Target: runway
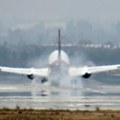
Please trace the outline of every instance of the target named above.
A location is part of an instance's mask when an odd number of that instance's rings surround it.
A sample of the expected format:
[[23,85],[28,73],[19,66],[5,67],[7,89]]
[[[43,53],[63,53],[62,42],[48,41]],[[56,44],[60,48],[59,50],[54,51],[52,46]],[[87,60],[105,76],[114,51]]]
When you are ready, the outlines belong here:
[[[80,110],[94,110],[98,108],[103,109],[120,109],[120,87],[119,85],[111,86],[113,85],[108,85],[100,86],[97,88],[84,88],[65,86],[57,87],[51,86],[51,87],[44,85],[38,85],[34,86],[26,85],[0,85],[0,108],[4,108],[5,107],[10,108],[14,108],[17,106],[19,106],[21,108],[25,108],[44,109],[53,109]],[[74,92],[77,91],[77,93],[81,92],[84,94],[76,94],[78,95],[73,94],[69,94],[67,93],[73,90]],[[26,92],[26,95],[24,95],[22,94]],[[27,93],[32,93],[31,95]],[[65,93],[66,94],[61,94],[61,93]],[[36,91],[36,94],[32,94],[35,93]],[[44,92],[44,96],[43,94]]]
[[82,92],[94,92],[104,94],[114,93],[115,94],[120,93],[120,85],[102,85],[98,87],[99,86],[93,87],[86,87],[70,86],[64,86],[66,85],[58,87],[54,86],[42,85],[43,84],[39,85],[41,84],[35,85],[26,84],[18,85],[20,84],[10,85],[11,84],[7,85],[3,84],[3,86],[1,83],[0,88],[0,93],[3,92],[30,92],[34,90],[37,91],[43,91],[50,92],[54,92],[54,91],[58,92],[73,91],[71,90]]
[[87,97],[69,97],[65,98],[57,97],[28,97],[30,96],[26,97],[21,96],[17,97],[15,96],[9,97],[5,97],[1,96],[0,99],[0,107],[3,108],[5,107],[10,108],[16,108],[14,107],[19,106],[21,108],[26,108],[43,109],[57,109],[80,110],[94,110],[99,107],[101,109],[111,109],[113,110],[120,109],[120,97],[115,96],[113,97],[109,96],[105,97],[101,96],[95,97],[85,96]]

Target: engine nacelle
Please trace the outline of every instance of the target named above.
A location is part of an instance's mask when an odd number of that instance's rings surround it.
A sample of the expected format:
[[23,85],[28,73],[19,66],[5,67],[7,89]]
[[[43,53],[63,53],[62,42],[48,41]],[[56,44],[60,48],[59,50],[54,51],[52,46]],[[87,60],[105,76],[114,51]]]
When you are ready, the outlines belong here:
[[89,73],[84,73],[86,74],[82,75],[82,77],[88,79],[86,78],[90,78],[91,74]]
[[28,78],[32,80],[34,79],[34,75],[32,74],[26,76],[28,77]]

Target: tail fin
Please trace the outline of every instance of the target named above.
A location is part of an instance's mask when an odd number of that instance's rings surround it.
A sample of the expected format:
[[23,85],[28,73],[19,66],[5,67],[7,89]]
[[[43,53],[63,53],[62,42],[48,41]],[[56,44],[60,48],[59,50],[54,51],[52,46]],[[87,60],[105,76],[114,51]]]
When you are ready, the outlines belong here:
[[60,29],[58,29],[58,60],[61,60],[61,36]]

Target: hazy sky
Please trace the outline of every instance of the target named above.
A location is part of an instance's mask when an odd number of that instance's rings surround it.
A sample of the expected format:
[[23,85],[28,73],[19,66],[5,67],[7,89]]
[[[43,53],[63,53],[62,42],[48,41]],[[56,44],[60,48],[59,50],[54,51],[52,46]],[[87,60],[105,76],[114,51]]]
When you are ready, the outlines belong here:
[[58,22],[56,21],[62,22],[72,20],[86,19],[91,21],[98,22],[108,22],[120,20],[120,0],[0,0],[0,21],[16,23],[29,22],[27,23],[34,22],[43,21],[47,21]]

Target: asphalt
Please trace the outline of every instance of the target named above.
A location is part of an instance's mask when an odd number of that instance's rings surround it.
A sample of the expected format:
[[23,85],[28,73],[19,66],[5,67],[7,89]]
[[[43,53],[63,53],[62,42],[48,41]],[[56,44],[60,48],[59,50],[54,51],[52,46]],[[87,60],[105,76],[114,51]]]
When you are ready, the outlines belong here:
[[[94,110],[97,108],[99,108],[105,110],[110,109],[115,110],[119,110],[120,108],[120,94],[119,96],[120,86],[118,85],[113,86],[111,85],[102,85],[97,88],[91,88],[64,86],[59,87],[44,85],[38,85],[34,86],[28,85],[7,85],[3,84],[5,85],[0,85],[0,108],[16,108],[16,106],[20,106],[18,107],[23,108],[46,109],[52,109],[75,110]],[[24,92],[30,93],[32,94],[29,94],[23,95]]]

